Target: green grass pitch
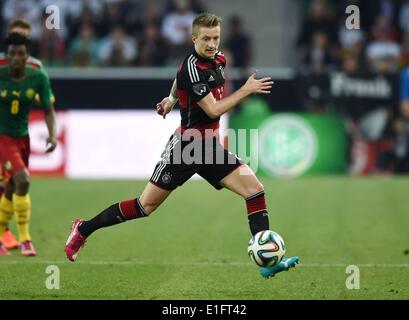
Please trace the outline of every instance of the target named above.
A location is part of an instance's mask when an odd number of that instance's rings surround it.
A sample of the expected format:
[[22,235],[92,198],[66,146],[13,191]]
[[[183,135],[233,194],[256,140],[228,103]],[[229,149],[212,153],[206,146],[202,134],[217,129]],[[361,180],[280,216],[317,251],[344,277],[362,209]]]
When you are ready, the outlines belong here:
[[[226,190],[216,191],[204,181],[191,181],[175,191],[151,217],[100,230],[90,237],[75,263],[68,262],[63,251],[72,219],[76,217],[90,218],[109,205],[122,199],[129,199],[141,193],[146,183],[142,181],[73,181],[58,179],[33,179],[31,189],[33,207],[31,231],[38,255],[31,258],[21,257],[19,251],[13,251],[11,256],[0,256],[0,299],[409,299],[409,179],[387,177],[373,178],[315,177],[286,181],[262,179],[267,195],[271,229],[282,235],[286,243],[288,256],[299,255],[302,264],[265,281],[258,273],[258,269],[247,257],[247,244],[250,237],[244,201],[238,196]],[[60,269],[60,289],[48,290],[45,285],[48,275],[45,268],[54,264]],[[359,269],[359,289],[346,289],[347,265],[357,265]]]

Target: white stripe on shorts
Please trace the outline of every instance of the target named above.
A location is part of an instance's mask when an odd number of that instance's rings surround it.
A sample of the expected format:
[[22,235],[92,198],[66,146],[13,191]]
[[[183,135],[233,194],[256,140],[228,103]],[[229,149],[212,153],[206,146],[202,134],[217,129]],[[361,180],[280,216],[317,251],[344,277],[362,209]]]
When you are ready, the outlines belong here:
[[167,157],[169,157],[171,152],[177,143],[178,141],[178,139],[175,135],[173,138],[168,144],[165,149],[165,152],[162,158],[161,163],[156,169],[152,179],[155,182],[157,182],[164,168],[166,167],[167,163]]

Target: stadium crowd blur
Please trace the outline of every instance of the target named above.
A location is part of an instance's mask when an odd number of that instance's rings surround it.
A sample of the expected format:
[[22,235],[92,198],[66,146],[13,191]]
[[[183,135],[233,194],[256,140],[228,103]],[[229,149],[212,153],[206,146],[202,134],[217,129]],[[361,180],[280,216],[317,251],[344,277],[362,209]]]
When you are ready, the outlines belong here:
[[[340,114],[349,120],[347,127],[351,140],[350,159],[352,173],[393,172],[409,172],[409,63],[409,0],[292,0],[298,3],[303,13],[297,40],[294,45],[297,59],[295,65],[296,75],[294,81],[298,102],[304,112]],[[191,47],[191,23],[198,12],[207,11],[206,0],[0,0],[1,9],[0,24],[4,36],[8,20],[15,18],[27,19],[32,25],[32,55],[41,59],[45,66],[142,66],[157,67],[177,65]],[[242,22],[240,16],[231,16],[226,23],[221,49],[227,54],[231,66],[242,68],[250,67],[253,55],[250,36],[243,31]],[[45,22],[48,16],[44,9],[50,5],[57,5],[60,10],[60,29],[47,29]],[[348,30],[345,23],[348,16],[345,10],[351,4],[360,8],[360,29]],[[354,163],[358,163],[359,168],[354,168]]]
[[[352,165],[350,173],[376,173],[409,172],[409,72],[407,68],[409,64],[409,1],[381,0],[358,0],[338,1],[312,0],[302,1],[304,15],[296,46],[299,65],[296,86],[300,103],[305,111],[341,114],[349,119],[347,128],[351,138],[350,159]],[[346,20],[353,12],[346,13],[346,9],[350,4],[359,7],[360,29],[347,29]]]
[[[205,0],[48,0],[2,0],[1,5],[1,24],[4,35],[8,21],[14,18],[20,18],[30,21],[32,25],[32,43],[31,54],[41,59],[46,66],[154,66],[177,65],[191,47],[191,23],[198,12],[206,11]],[[237,56],[237,64],[243,66],[247,62],[242,50],[243,42],[240,34],[235,32],[235,27],[240,25],[240,19],[232,17],[230,22],[231,30],[224,44],[232,47]],[[48,16],[45,8],[53,4],[59,8],[60,18],[60,29],[47,29],[45,22]]]

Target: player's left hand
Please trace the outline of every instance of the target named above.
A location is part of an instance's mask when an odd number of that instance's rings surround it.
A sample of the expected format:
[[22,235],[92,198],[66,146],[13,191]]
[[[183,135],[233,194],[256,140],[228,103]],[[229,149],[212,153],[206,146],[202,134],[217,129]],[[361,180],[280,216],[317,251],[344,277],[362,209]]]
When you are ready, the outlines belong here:
[[56,149],[57,145],[57,139],[53,137],[48,137],[46,140],[46,149],[47,147],[46,153],[48,153],[52,152]]

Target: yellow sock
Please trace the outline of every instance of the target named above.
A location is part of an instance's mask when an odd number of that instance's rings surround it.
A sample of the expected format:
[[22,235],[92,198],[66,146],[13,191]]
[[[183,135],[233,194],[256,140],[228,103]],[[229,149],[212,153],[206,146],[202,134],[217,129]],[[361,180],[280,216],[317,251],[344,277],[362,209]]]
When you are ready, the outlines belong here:
[[13,198],[12,203],[13,201],[14,212],[16,213],[16,217],[17,227],[19,235],[19,242],[23,242],[31,239],[29,232],[29,223],[31,212],[31,202],[29,194],[23,196],[19,196],[13,193]]
[[8,226],[13,217],[14,213],[12,201],[11,201],[4,196],[4,194],[3,194],[0,200],[0,239]]

